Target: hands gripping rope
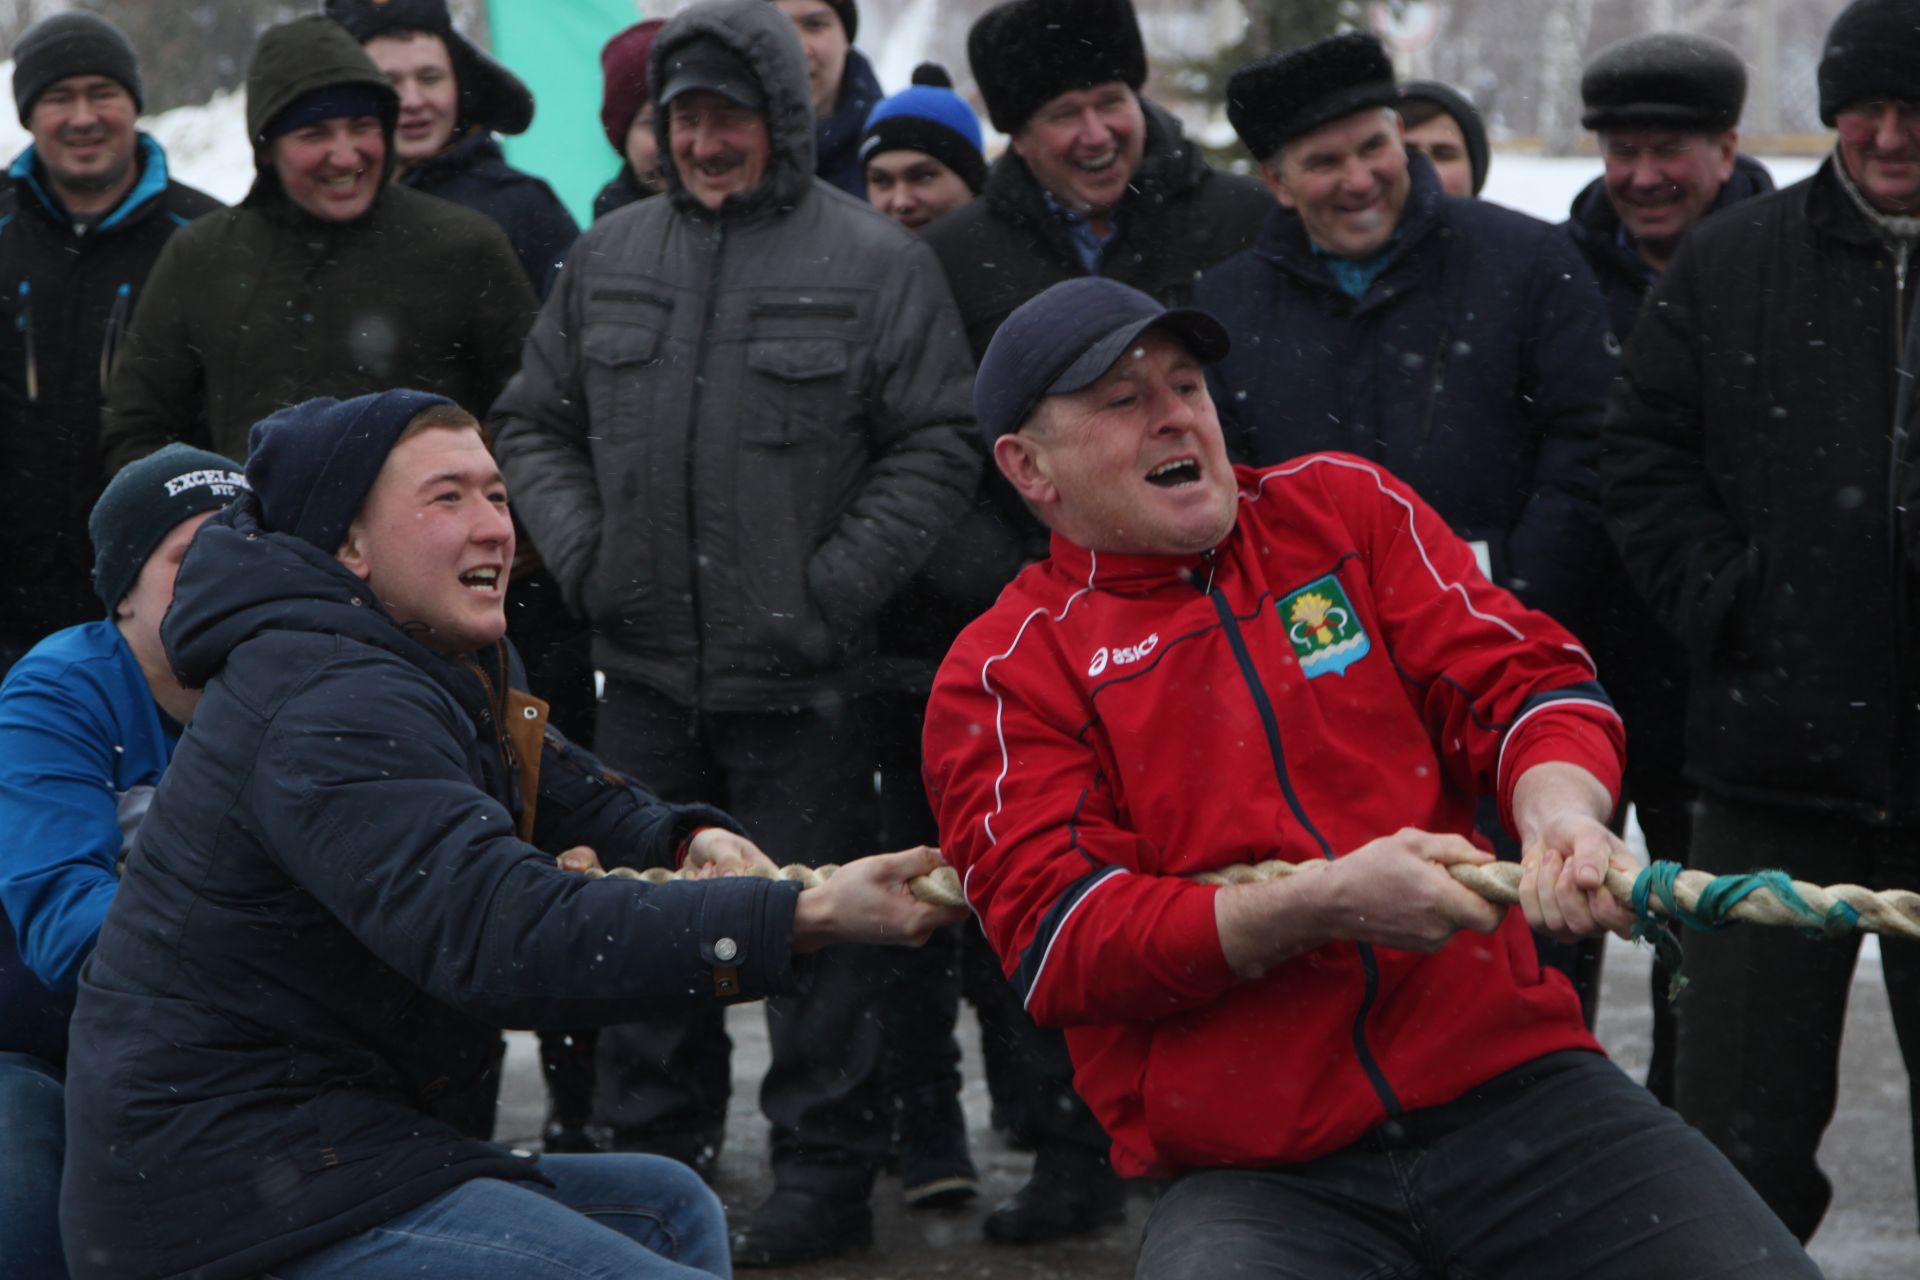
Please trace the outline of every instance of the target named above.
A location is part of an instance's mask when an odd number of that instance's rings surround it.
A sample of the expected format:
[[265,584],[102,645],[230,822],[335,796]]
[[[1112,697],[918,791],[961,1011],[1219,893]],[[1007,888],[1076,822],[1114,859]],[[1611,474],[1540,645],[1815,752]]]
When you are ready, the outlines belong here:
[[[1794,927],[1831,937],[1858,931],[1920,940],[1920,893],[1904,890],[1872,891],[1857,885],[1820,886],[1792,880],[1779,870],[1722,876],[1681,869],[1678,863],[1656,862],[1636,874],[1610,869],[1606,883],[1613,896],[1640,916],[1636,935],[1660,925],[1662,916],[1700,930],[1720,929],[1738,921]],[[1517,905],[1521,866],[1515,863],[1498,862],[1482,865],[1457,864],[1447,868],[1457,880],[1496,905]],[[1293,874],[1296,864],[1278,860],[1252,864],[1237,864],[1193,876],[1202,884],[1235,884],[1269,880]],[[966,906],[957,872],[945,866],[908,882],[914,897],[941,906]],[[831,864],[816,868],[794,865],[774,869],[754,868],[748,873],[817,888],[839,868]],[[654,869],[642,872],[620,867],[604,874],[659,884],[680,878],[680,873]]]

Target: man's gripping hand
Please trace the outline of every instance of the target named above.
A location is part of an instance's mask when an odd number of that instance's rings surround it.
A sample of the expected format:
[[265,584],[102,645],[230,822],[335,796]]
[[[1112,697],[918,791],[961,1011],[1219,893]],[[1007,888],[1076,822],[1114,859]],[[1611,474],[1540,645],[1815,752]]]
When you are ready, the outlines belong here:
[[706,827],[697,832],[688,842],[683,871],[688,878],[703,878],[773,872],[777,868],[773,860],[752,841],[745,837],[719,827]]
[[1522,875],[1517,893],[1530,926],[1562,941],[1590,936],[1607,929],[1626,937],[1635,922],[1634,914],[1614,898],[1604,883],[1610,866],[1629,871],[1638,869],[1622,840],[1605,826],[1613,800],[1603,784],[1587,770],[1568,763],[1552,762],[1531,767],[1514,785],[1513,808],[1516,827],[1522,842]]
[[1454,879],[1445,868],[1458,863],[1486,863],[1493,857],[1460,836],[1405,829],[1372,841],[1333,862],[1303,864],[1292,875],[1262,883],[1228,887],[1215,896],[1215,916],[1228,966],[1246,977],[1258,976],[1274,965],[1329,942],[1350,941],[1431,953],[1464,928],[1489,934],[1499,927],[1503,911]]
[[941,907],[917,899],[907,887],[910,881],[946,865],[937,849],[921,846],[903,852],[873,855],[844,864],[819,887],[806,889],[800,894],[793,922],[793,951],[800,954],[839,942],[921,945],[937,927],[965,919],[966,909]]

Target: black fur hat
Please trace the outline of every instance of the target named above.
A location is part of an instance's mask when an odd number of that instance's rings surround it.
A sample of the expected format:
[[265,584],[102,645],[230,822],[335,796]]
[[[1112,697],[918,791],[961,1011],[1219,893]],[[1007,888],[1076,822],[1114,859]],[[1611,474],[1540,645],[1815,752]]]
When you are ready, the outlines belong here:
[[518,76],[455,30],[445,0],[325,0],[324,11],[362,43],[396,30],[413,30],[435,35],[445,43],[459,91],[458,123],[462,128],[477,124],[502,134],[522,134],[532,123],[535,103],[532,94]]
[[1920,0],[1855,0],[1835,20],[1828,34],[1818,72],[1820,119],[1832,127],[1840,110],[1875,98],[1920,101]]
[[1600,50],[1586,65],[1581,80],[1582,126],[1589,130],[1649,128],[1717,133],[1738,126],[1747,88],[1746,69],[1738,52],[1723,42],[1705,35],[1661,32],[1625,38]]
[[1118,80],[1137,91],[1146,81],[1147,63],[1138,22],[1130,0],[1008,0],[985,13],[972,27],[967,43],[970,65],[994,127],[1009,134],[1018,130],[1040,107],[1060,94]]
[[1268,56],[1233,72],[1227,87],[1227,113],[1232,126],[1256,161],[1265,162],[1290,140],[1365,108],[1395,105],[1399,96],[1392,65],[1380,41],[1371,34],[1352,32],[1332,36],[1295,49]]

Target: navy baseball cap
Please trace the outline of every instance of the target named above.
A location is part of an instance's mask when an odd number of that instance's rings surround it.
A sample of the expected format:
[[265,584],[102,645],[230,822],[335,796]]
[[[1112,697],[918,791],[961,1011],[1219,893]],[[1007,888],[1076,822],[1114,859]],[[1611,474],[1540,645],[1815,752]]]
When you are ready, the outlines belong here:
[[1002,435],[1019,430],[1046,396],[1076,392],[1096,383],[1143,333],[1156,327],[1170,332],[1203,364],[1213,364],[1226,356],[1231,346],[1225,327],[1209,313],[1193,308],[1167,309],[1145,293],[1110,279],[1081,277],[1052,286],[1016,309],[998,329],[981,362],[973,392],[978,429],[989,445]]

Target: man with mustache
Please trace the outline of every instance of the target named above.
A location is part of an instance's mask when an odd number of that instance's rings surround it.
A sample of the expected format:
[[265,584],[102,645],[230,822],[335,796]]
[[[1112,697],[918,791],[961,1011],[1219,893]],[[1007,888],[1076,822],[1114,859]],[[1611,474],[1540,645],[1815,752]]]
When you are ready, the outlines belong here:
[[[1735,49],[1698,34],[1655,33],[1622,40],[1594,55],[1582,76],[1583,125],[1597,133],[1605,171],[1576,197],[1566,229],[1595,274],[1607,302],[1611,326],[1626,341],[1646,296],[1691,227],[1708,215],[1774,189],[1766,168],[1738,150],[1738,126],[1746,89],[1745,67]],[[1589,621],[1584,631],[1606,686],[1630,729],[1626,790],[1654,858],[1687,862],[1694,790],[1682,777],[1687,672],[1685,653],[1642,600],[1611,547],[1590,587]],[[1671,1105],[1675,1024],[1668,968],[1656,960],[1651,977],[1653,1024],[1647,1086],[1664,1103]]]
[[[1605,516],[1627,567],[1655,616],[1682,642],[1691,663],[1685,726],[1686,775],[1699,787],[1690,854],[1694,867],[1714,874],[1777,866],[1803,879],[1920,890],[1920,661],[1916,661],[1914,377],[1920,363],[1914,268],[1920,237],[1920,0],[1855,0],[1830,27],[1817,73],[1821,119],[1837,131],[1835,151],[1810,178],[1696,226],[1650,291],[1605,419]],[[1799,1237],[1812,1236],[1832,1197],[1816,1155],[1837,1101],[1837,1057],[1858,944],[1736,931],[1688,938],[1675,1076],[1676,1108],[1720,1147]],[[1920,948],[1891,940],[1881,947],[1882,966],[1910,1077],[1920,1041]]]
[[170,178],[165,154],[156,140],[136,128],[144,88],[135,52],[119,29],[93,13],[74,11],[51,16],[27,31],[13,48],[13,91],[21,122],[33,137],[0,182],[0,509],[37,537],[33,556],[12,555],[0,576],[0,673],[45,634],[92,620],[98,609],[87,577],[92,560],[86,519],[102,485],[97,439],[108,374],[148,275],[169,238],[192,219],[221,206],[209,196]]
[[[777,831],[787,857],[819,864],[871,843],[874,755],[859,714],[879,609],[915,572],[974,492],[980,459],[959,434],[970,421],[968,355],[940,266],[917,237],[814,177],[814,116],[800,40],[787,16],[765,0],[710,0],[676,15],[654,38],[647,63],[667,192],[605,215],[583,235],[526,344],[522,370],[494,406],[498,453],[523,518],[569,606],[595,624],[594,662],[607,678],[596,731],[599,754],[676,800],[722,803],[749,824]],[[869,1193],[888,1138],[879,1068],[885,1027],[874,1013],[891,981],[891,959],[856,947],[823,958],[804,992],[769,1005],[772,1065],[761,1098],[772,1124],[774,1193],[735,1233],[737,1265],[780,1265],[836,1255],[871,1238]],[[618,1148],[674,1154],[710,1171],[727,1111],[729,1046],[717,1009],[602,1033],[599,1101]]]

